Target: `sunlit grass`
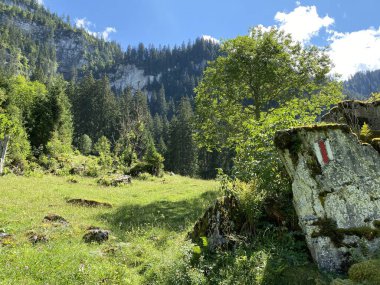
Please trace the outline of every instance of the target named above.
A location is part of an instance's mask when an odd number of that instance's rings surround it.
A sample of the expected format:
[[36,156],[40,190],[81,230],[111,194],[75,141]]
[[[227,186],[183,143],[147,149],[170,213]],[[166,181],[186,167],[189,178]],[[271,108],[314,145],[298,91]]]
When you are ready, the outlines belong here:
[[[5,246],[0,246],[0,284],[144,284],[145,272],[152,270],[161,263],[179,256],[187,233],[195,221],[216,196],[217,183],[213,181],[206,181],[175,176],[168,176],[141,181],[134,180],[131,185],[120,187],[99,187],[94,179],[74,177],[80,182],[75,184],[68,182],[68,178],[49,176],[25,178],[27,177],[6,176],[0,178],[0,228],[12,235],[12,240]],[[83,243],[82,237],[89,226],[97,226],[111,231],[110,240],[101,245]],[[112,204],[114,208],[88,208],[67,204],[66,200],[72,198],[83,198]],[[69,222],[68,226],[43,222],[43,217],[51,213],[62,216]],[[30,231],[45,235],[50,241],[32,245],[27,236]]]

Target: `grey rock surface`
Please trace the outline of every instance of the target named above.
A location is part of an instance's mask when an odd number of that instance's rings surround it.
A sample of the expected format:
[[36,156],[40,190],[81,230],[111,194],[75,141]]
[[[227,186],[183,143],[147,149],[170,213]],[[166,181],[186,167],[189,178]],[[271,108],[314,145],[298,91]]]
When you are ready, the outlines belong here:
[[353,100],[348,100],[339,103],[336,107],[332,108],[324,117],[323,115],[322,121],[332,123],[348,124],[356,133],[360,131],[361,126],[365,123],[367,123],[371,129],[376,131],[380,131],[380,101],[369,102]]
[[83,237],[84,242],[88,243],[92,243],[94,242],[98,243],[102,243],[108,240],[109,238],[109,231],[101,229],[97,227],[90,227],[87,231],[87,232]]
[[275,143],[289,174],[292,178],[293,203],[299,219],[299,224],[306,236],[307,243],[313,258],[321,269],[334,272],[345,271],[349,265],[352,254],[363,254],[362,249],[365,248],[369,255],[373,253],[379,248],[380,238],[379,222],[380,218],[380,154],[370,145],[361,143],[346,125],[330,125],[299,128],[281,131],[276,134]]

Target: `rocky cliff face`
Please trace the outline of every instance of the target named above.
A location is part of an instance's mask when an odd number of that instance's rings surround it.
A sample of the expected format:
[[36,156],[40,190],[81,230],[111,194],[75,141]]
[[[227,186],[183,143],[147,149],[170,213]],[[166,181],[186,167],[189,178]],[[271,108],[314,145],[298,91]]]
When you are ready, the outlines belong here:
[[298,215],[299,224],[305,234],[307,243],[313,257],[320,269],[331,271],[345,271],[350,264],[353,256],[362,255],[371,255],[380,248],[380,154],[370,145],[361,143],[347,125],[327,125],[320,126],[297,128],[281,131],[276,134],[275,143],[289,174],[292,178],[293,201],[295,209]]
[[340,103],[335,107],[330,110],[330,112],[325,115],[322,120],[326,122],[346,124],[350,126],[355,132],[358,132],[364,123],[368,124],[372,130],[380,131],[380,101],[370,102],[361,101],[353,100],[348,100]]

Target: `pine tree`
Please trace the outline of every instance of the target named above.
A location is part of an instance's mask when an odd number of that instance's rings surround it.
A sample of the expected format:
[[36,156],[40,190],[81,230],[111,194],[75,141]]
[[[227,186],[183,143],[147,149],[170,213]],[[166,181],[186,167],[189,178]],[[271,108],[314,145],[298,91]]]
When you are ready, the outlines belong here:
[[179,104],[177,116],[173,118],[170,124],[168,149],[167,154],[167,168],[182,175],[194,176],[197,172],[197,149],[196,144],[193,138],[193,134],[192,123],[193,113],[190,101],[188,98],[184,97]]

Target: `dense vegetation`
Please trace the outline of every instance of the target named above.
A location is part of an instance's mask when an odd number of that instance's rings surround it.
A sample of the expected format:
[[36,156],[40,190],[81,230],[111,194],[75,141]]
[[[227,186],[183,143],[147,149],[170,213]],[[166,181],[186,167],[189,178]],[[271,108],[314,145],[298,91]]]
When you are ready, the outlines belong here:
[[[200,39],[172,48],[166,46],[158,48],[141,44],[137,47],[129,47],[125,52],[114,42],[110,43],[90,35],[84,30],[71,26],[69,17],[60,17],[50,13],[42,6],[31,0],[15,1],[0,1],[0,44],[1,48],[0,61],[1,85],[4,95],[1,102],[6,116],[13,117],[14,112],[19,112],[18,119],[12,119],[14,125],[25,133],[13,137],[14,140],[24,137],[20,142],[19,155],[22,162],[15,159],[15,150],[11,150],[9,164],[11,171],[23,172],[31,158],[42,160],[44,166],[50,168],[54,163],[46,163],[45,156],[59,158],[68,153],[71,144],[84,155],[101,155],[92,147],[103,137],[108,140],[109,150],[104,153],[120,158],[116,166],[112,165],[110,171],[121,171],[128,172],[135,166],[142,171],[152,167],[144,165],[147,159],[160,166],[164,162],[167,170],[190,176],[200,175],[207,178],[216,177],[216,168],[229,163],[231,156],[216,153],[208,154],[205,150],[199,149],[192,138],[193,126],[192,127],[194,87],[197,85],[207,61],[216,58],[219,47],[211,42]],[[147,83],[136,89],[132,85],[121,89],[116,88],[114,83],[117,70],[132,65],[141,70],[150,78]],[[35,95],[24,95],[29,92],[21,89],[30,85]],[[67,52],[66,44],[74,41],[74,49]],[[24,101],[24,96],[29,96],[31,100]],[[99,163],[111,164],[104,159]],[[61,150],[57,145],[64,141]],[[57,110],[63,112],[62,118],[54,117],[62,115]],[[147,156],[154,156],[154,162]],[[84,141],[87,148],[82,149]]]
[[[331,62],[325,51],[313,46],[303,46],[278,29],[253,28],[248,35],[225,41],[220,46],[201,39],[176,47],[128,47],[125,52],[115,43],[109,43],[71,25],[69,19],[52,14],[33,0],[2,0],[0,6],[0,141],[7,135],[11,138],[6,163],[6,176],[1,182],[8,200],[21,199],[12,209],[11,202],[0,205],[17,216],[12,219],[0,210],[0,227],[13,232],[18,239],[28,230],[35,230],[51,237],[51,242],[33,247],[25,239],[0,249],[7,258],[3,259],[0,274],[6,282],[32,283],[37,282],[135,284],[143,283],[160,284],[326,284],[335,277],[319,273],[312,263],[303,239],[294,220],[295,215],[291,202],[290,182],[275,150],[273,139],[276,130],[317,122],[323,112],[344,98],[341,83],[330,77]],[[216,196],[215,191],[207,192],[214,183],[169,176],[162,177],[165,169],[182,175],[212,178],[219,172],[223,194],[238,200],[238,210],[245,223],[244,231],[231,233],[235,242],[233,248],[209,250],[207,238],[202,237],[195,246],[184,240],[185,234],[206,206],[205,202]],[[78,240],[78,233],[93,223],[112,228],[115,240],[101,247],[85,246]],[[102,210],[76,211],[64,205],[64,195],[75,195],[111,200],[117,207],[111,211]],[[45,203],[59,205],[58,209],[73,222],[71,227],[62,229],[39,225],[41,217],[49,210]],[[136,86],[120,86],[115,83],[124,69],[132,66],[142,71],[148,80]],[[375,83],[363,87],[362,80],[377,73],[358,74],[343,85],[357,96],[378,90]],[[120,188],[98,188],[89,177],[97,177],[98,184],[112,186],[112,178],[121,174],[129,174],[137,178],[137,184]],[[30,193],[41,198],[30,206],[38,209],[38,215],[32,215],[34,229],[28,228],[22,210]],[[78,187],[46,173],[64,176],[72,175],[70,182],[79,182]],[[52,249],[57,258],[43,259],[48,249]],[[42,178],[17,179],[10,173]],[[353,268],[350,277],[355,280],[363,280]],[[66,251],[70,246],[76,250],[75,256],[68,255]],[[361,136],[371,137],[370,130],[363,128]],[[66,53],[68,43],[76,48]],[[9,219],[21,221],[21,225],[13,224]],[[51,183],[57,184],[53,190],[47,186]],[[63,266],[59,265],[61,259],[68,261]],[[22,192],[30,182],[29,192]],[[197,192],[198,187],[205,187],[204,191]],[[39,265],[31,269],[32,262]],[[126,205],[120,204],[128,197]]]

